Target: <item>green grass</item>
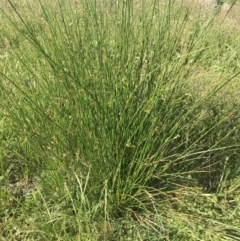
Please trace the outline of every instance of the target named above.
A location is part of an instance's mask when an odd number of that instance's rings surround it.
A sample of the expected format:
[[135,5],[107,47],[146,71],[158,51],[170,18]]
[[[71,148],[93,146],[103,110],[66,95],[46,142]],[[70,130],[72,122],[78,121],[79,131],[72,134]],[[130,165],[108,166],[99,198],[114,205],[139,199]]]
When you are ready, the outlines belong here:
[[0,97],[0,185],[0,240],[132,240],[240,240],[240,230],[239,125],[239,54],[240,48],[238,32],[220,21],[217,11],[210,14],[201,9],[199,13],[170,1],[166,4],[158,1],[70,1],[59,1],[55,4],[50,4],[46,1],[33,2],[20,2],[9,1],[0,13],[0,45],[1,86]]

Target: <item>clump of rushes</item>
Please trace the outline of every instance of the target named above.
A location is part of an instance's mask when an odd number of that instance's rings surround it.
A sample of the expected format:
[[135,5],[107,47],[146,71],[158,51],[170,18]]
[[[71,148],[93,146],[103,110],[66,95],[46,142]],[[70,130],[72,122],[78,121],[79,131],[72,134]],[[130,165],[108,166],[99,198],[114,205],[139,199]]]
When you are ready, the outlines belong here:
[[[114,228],[110,224],[128,217],[157,234],[155,238],[171,236],[171,227],[175,236],[194,240],[194,232],[188,235],[176,231],[175,226],[169,224],[168,208],[173,208],[181,202],[181,191],[187,203],[191,199],[187,197],[187,190],[193,195],[203,190],[207,192],[218,192],[224,176],[223,169],[231,172],[235,166],[228,162],[231,153],[238,150],[236,132],[239,124],[236,119],[233,129],[227,124],[230,117],[235,115],[238,107],[221,110],[215,107],[214,98],[220,90],[239,74],[234,72],[227,78],[213,74],[209,70],[203,71],[205,60],[210,61],[211,57],[219,51],[216,43],[208,43],[208,31],[214,18],[202,21],[201,14],[195,19],[191,19],[191,10],[180,6],[175,8],[173,0],[163,4],[159,1],[111,1],[103,0],[81,1],[59,0],[54,4],[47,1],[35,2],[19,9],[9,0],[12,13],[6,13],[9,28],[4,34],[9,44],[10,61],[5,63],[1,85],[2,90],[1,97],[5,101],[1,108],[8,123],[8,132],[11,142],[4,141],[5,151],[8,161],[19,167],[18,172],[36,180],[37,192],[47,211],[51,229],[45,224],[38,224],[47,231],[55,229],[54,236],[60,229],[62,237],[87,237],[92,240],[111,240],[107,233],[114,233]],[[59,203],[60,211],[72,222],[65,226],[63,232],[60,222],[64,218],[54,219],[50,211]],[[125,223],[121,229],[125,228],[121,235],[127,235],[131,228]],[[194,87],[211,78],[206,88]],[[146,240],[156,240],[145,229]],[[95,236],[87,227],[92,224],[93,232],[100,233]],[[96,224],[100,220],[104,220],[104,228]],[[50,240],[49,236],[41,234],[42,238]],[[89,216],[81,222],[84,215]],[[185,225],[183,216],[181,225]]]

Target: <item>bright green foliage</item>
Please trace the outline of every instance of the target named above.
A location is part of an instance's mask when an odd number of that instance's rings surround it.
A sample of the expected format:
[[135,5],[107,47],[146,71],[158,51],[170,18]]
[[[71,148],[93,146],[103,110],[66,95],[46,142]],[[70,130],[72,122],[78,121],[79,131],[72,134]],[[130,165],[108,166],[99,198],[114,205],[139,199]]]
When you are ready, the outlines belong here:
[[0,189],[0,227],[3,239],[12,240],[179,240],[233,240],[240,237],[239,208],[239,117],[239,92],[235,87],[239,82],[239,38],[222,32],[216,24],[217,12],[207,16],[203,12],[193,15],[191,9],[178,5],[171,1],[164,3],[160,1],[121,1],[93,0],[67,1],[59,0],[55,3],[44,1],[16,5],[11,0],[1,14],[1,19],[6,25],[1,30],[0,40],[3,46],[0,59],[1,73],[0,136],[2,145],[0,151],[0,183],[4,188]]

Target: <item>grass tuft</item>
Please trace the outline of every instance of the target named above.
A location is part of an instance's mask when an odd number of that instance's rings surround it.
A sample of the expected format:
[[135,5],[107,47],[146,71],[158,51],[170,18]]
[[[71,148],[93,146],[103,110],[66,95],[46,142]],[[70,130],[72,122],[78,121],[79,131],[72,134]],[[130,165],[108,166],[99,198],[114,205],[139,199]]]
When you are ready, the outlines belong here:
[[236,30],[224,30],[224,21],[219,25],[220,12],[215,10],[207,14],[203,8],[197,12],[194,2],[187,7],[182,3],[143,0],[115,1],[102,0],[98,1],[67,1],[59,0],[54,3],[46,1],[8,1],[8,5],[1,8],[0,18],[4,25],[0,30],[1,55],[0,130],[1,145],[0,150],[0,194],[1,201],[0,220],[1,238],[11,240],[198,240],[236,240],[240,237],[239,220],[239,110],[239,40]]

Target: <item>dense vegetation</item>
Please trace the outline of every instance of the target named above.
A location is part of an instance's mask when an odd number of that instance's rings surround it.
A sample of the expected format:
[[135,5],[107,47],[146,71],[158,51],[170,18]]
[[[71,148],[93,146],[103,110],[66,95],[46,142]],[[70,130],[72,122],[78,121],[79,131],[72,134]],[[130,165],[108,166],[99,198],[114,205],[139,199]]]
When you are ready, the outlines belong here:
[[187,6],[173,1],[156,1],[152,0],[128,1],[88,0],[72,1],[60,0],[55,3],[48,1],[33,1],[7,1],[0,13],[0,69],[0,233],[0,240],[107,240],[142,240],[146,241],[173,240],[240,240],[240,128],[239,111],[240,53],[239,28],[227,25],[221,9],[207,9],[191,4]]

